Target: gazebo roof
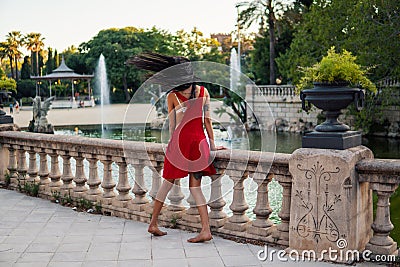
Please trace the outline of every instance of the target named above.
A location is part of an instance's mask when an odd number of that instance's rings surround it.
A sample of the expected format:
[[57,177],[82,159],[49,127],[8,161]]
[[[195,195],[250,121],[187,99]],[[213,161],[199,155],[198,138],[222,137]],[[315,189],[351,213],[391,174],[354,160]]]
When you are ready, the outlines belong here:
[[62,57],[62,61],[59,67],[55,69],[52,73],[44,76],[31,76],[30,78],[34,80],[47,80],[68,79],[72,79],[70,80],[77,79],[90,79],[94,77],[94,75],[87,75],[83,74],[83,75],[75,73],[73,70],[68,67],[65,63],[64,57]]

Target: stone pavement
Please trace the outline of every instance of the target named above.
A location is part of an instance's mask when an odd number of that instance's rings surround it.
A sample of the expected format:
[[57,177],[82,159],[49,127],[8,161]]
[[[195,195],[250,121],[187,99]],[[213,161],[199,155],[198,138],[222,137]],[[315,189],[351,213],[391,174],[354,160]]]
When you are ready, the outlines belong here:
[[[30,197],[15,191],[0,189],[0,266],[30,266],[35,267],[66,266],[70,267],[79,266],[128,266],[132,267],[147,266],[169,266],[173,267],[186,266],[218,267],[223,266],[292,266],[300,263],[288,262],[262,262],[257,259],[257,253],[262,247],[249,244],[238,243],[215,236],[212,241],[201,244],[193,244],[186,242],[187,238],[191,237],[195,234],[175,229],[167,229],[169,235],[162,237],[153,237],[146,232],[147,224],[119,218],[78,212],[43,199]],[[337,266],[329,263],[300,262],[301,266]]]

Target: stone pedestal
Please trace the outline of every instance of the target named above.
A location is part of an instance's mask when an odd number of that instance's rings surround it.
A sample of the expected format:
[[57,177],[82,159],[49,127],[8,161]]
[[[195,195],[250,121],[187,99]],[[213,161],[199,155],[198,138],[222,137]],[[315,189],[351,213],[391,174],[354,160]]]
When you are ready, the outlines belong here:
[[292,176],[292,198],[290,210],[289,241],[289,250],[296,250],[300,252],[306,250],[314,250],[318,256],[324,250],[355,250],[362,251],[372,235],[371,226],[373,220],[372,211],[372,194],[368,183],[359,183],[355,167],[356,163],[363,159],[374,158],[372,153],[367,147],[359,146],[343,150],[303,148],[297,150],[293,153],[289,162],[289,170]]
[[314,131],[304,135],[302,139],[302,148],[316,148],[333,149],[337,149],[341,150],[346,149],[353,147],[360,146],[362,139],[361,133],[357,131],[335,132],[322,132]]

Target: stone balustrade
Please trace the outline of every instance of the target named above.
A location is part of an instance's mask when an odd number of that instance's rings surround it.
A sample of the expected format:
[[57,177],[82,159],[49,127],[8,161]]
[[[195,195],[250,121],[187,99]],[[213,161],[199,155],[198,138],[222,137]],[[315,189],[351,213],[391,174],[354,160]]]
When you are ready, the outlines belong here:
[[298,95],[297,95],[295,90],[295,86],[291,85],[259,85],[261,86],[257,86],[258,90],[255,90],[254,93],[255,96],[264,96],[267,100],[278,99],[283,100],[281,99],[293,100],[296,96],[298,99]]
[[[306,149],[292,155],[251,151],[229,150],[212,152],[217,174],[203,179],[204,183],[209,181],[210,196],[208,200],[210,223],[213,232],[224,236],[263,242],[288,248],[296,248],[297,244],[291,238],[305,229],[302,220],[290,222],[292,217],[297,218],[299,214],[297,199],[308,192],[308,201],[311,201],[310,194],[310,174],[315,172],[319,181],[327,181],[335,178],[339,179],[343,192],[357,188],[358,192],[369,195],[364,199],[370,199],[371,189],[376,192],[378,199],[375,219],[372,223],[368,214],[372,211],[372,202],[362,203],[363,196],[358,196],[361,204],[365,206],[365,221],[372,227],[363,235],[367,238],[357,238],[358,242],[349,240],[349,244],[353,242],[355,247],[361,247],[369,250],[376,254],[398,254],[397,245],[389,235],[393,228],[390,218],[390,197],[400,183],[400,160],[388,160],[366,159],[371,157],[366,147],[345,151],[344,164],[350,155],[359,155],[353,159],[359,159],[353,167],[342,173],[356,173],[353,180],[340,175],[339,168],[328,170],[318,162],[309,168],[306,161],[301,161],[301,153],[308,153],[317,159],[335,157],[339,154],[334,150],[318,150],[322,156],[315,155]],[[56,195],[68,196],[74,201],[86,200],[101,208],[103,213],[149,223],[153,202],[162,181],[160,174],[163,168],[164,152],[162,144],[86,138],[77,136],[64,136],[5,131],[0,133],[0,147],[1,157],[8,160],[7,173],[0,169],[0,183],[5,183],[8,176],[11,188],[18,190],[24,183],[37,183],[39,187],[39,197],[51,199]],[[174,226],[182,229],[197,231],[201,228],[199,215],[193,198],[190,194],[184,195],[181,187],[176,184],[168,196],[169,203],[162,209],[160,216],[160,226]],[[270,217],[272,210],[269,203],[268,184],[275,179],[282,187],[282,205],[278,215],[281,222],[277,224],[271,221]],[[251,211],[246,198],[244,183],[251,178],[256,186],[254,192],[256,201]],[[227,200],[223,193],[223,178],[233,181],[232,191],[233,195],[231,203],[227,208]],[[317,190],[318,198],[329,195],[327,184]],[[307,190],[302,193],[299,189],[302,185],[297,183],[308,180]],[[289,166],[292,162],[301,162],[298,164]],[[188,207],[182,204],[186,198]],[[334,201],[341,201],[337,196]],[[322,232],[314,232],[320,236]],[[350,234],[345,238],[353,238]],[[144,175],[150,171],[151,175]],[[334,208],[327,211],[334,212]],[[307,204],[306,208],[313,207]]]
[[302,106],[300,98],[296,91],[295,86],[291,85],[247,85],[245,99],[248,106],[255,115],[262,129],[270,130],[275,129],[286,132],[303,132],[313,128],[316,125],[318,112],[315,109],[307,113],[302,111]]
[[398,254],[397,247],[397,243],[389,236],[394,227],[390,219],[390,198],[400,183],[400,160],[392,160],[377,159],[373,160],[362,160],[355,166],[359,176],[359,182],[369,182],[370,187],[376,194],[378,199],[377,201],[375,218],[372,226],[373,234],[369,241],[366,245],[366,249],[370,250],[376,254]]
[[[77,202],[83,199],[90,201],[105,213],[125,218],[149,222],[152,210],[152,199],[154,199],[162,181],[160,174],[163,166],[164,155],[163,144],[86,138],[77,136],[64,136],[5,131],[0,133],[0,147],[8,153],[8,164],[7,169],[11,188],[15,189],[27,182],[39,184],[39,197],[51,199],[58,195],[68,197]],[[288,169],[289,154],[278,154],[247,151],[228,150],[216,152],[215,164],[218,174],[202,180],[209,181],[210,197],[208,202],[210,222],[213,232],[226,236],[267,242],[273,244],[288,246],[289,219],[291,178]],[[160,225],[177,227],[184,229],[197,231],[201,228],[199,215],[193,198],[189,193],[186,197],[177,183],[168,196],[169,204],[164,207],[160,216]],[[283,208],[279,213],[282,223],[276,225],[269,218],[272,211],[269,205],[268,185],[275,178],[283,187]],[[253,179],[257,186],[255,208],[250,211],[245,196],[243,182],[248,179]],[[229,208],[233,215],[227,216],[226,200],[222,191],[222,181],[224,176],[228,176],[233,183],[233,198]],[[153,173],[148,178],[150,185],[147,189],[144,174],[145,167]],[[129,178],[129,168],[133,170],[133,179]],[[185,198],[189,204],[189,208],[182,205]],[[253,212],[255,219],[250,219],[247,214]],[[0,182],[5,183],[5,175],[0,176]]]

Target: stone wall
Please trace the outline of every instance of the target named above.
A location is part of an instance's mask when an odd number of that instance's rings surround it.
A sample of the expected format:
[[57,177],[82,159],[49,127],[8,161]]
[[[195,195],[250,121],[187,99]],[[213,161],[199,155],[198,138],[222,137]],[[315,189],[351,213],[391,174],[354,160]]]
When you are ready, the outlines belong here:
[[302,106],[300,98],[295,92],[294,86],[290,85],[283,85],[259,86],[257,87],[249,85],[246,89],[246,101],[250,110],[252,110],[258,119],[262,129],[270,130],[276,127],[277,131],[292,132],[302,132],[313,129],[317,123],[318,110],[313,109],[308,113],[302,110]]

